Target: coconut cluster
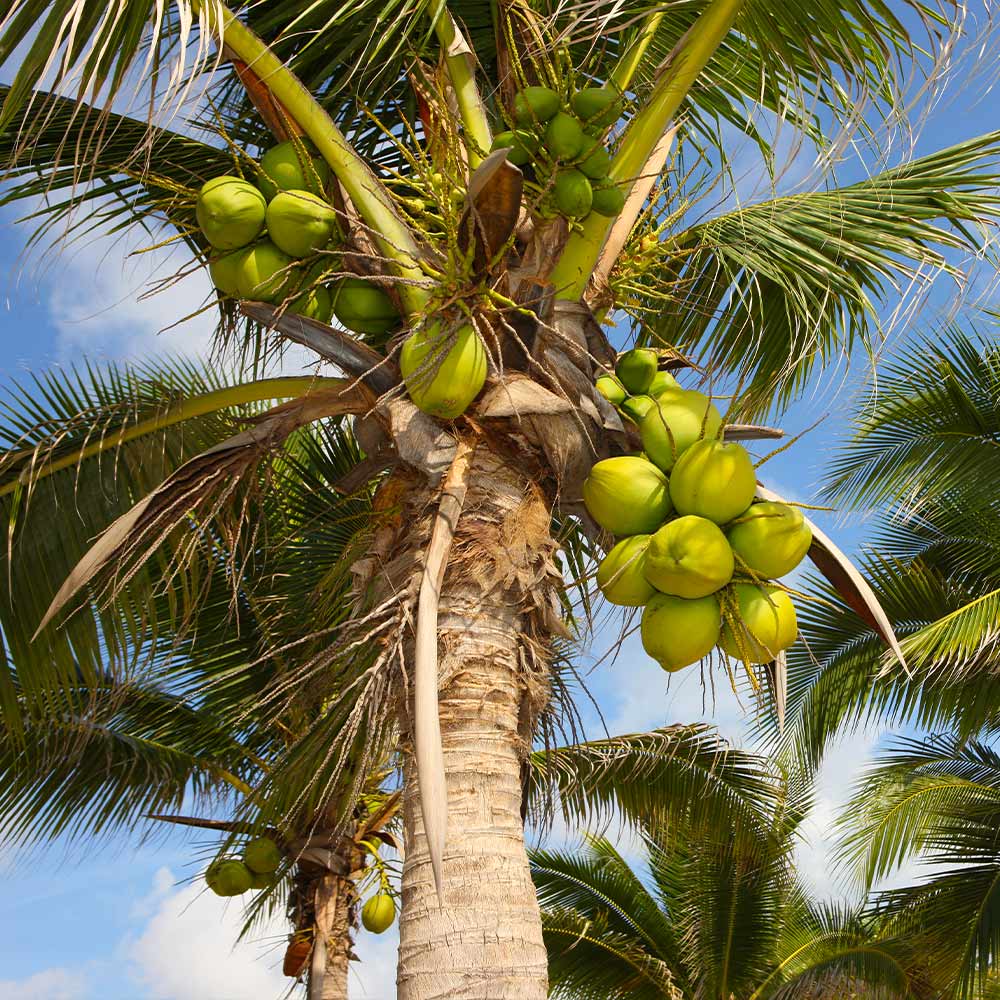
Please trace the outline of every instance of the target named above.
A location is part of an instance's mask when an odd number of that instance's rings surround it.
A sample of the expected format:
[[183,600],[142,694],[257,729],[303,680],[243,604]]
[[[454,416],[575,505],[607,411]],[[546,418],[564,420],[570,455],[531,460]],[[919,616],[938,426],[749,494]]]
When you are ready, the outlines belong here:
[[723,417],[706,394],[681,388],[668,373],[658,371],[656,352],[639,349],[622,354],[615,371],[598,378],[598,389],[638,426],[644,451],[639,455],[614,457],[595,463],[584,485],[584,502],[595,521],[620,539],[600,564],[596,582],[607,599],[618,605],[644,608],[640,629],[644,649],[668,671],[677,670],[701,660],[715,648],[748,664],[767,663],[796,640],[797,626],[795,608],[787,591],[773,581],[797,567],[811,546],[812,532],[798,509],[782,503],[756,502],[756,475],[751,457],[740,444],[722,442]]
[[516,94],[512,111],[513,128],[495,135],[491,149],[508,148],[508,160],[532,174],[535,181],[551,191],[552,203],[558,213],[570,218],[582,218],[593,212],[606,217],[616,217],[624,208],[625,192],[608,177],[611,159],[603,138],[622,113],[622,94],[611,86],[587,87],[573,93],[568,102],[547,86],[528,86]]
[[252,889],[258,890],[267,888],[275,883],[275,874],[282,862],[282,854],[276,843],[268,837],[261,837],[248,842],[244,847],[241,857],[227,857],[218,859],[211,864],[205,874],[205,880],[209,888],[218,895],[226,897],[240,895]]
[[372,336],[382,336],[399,326],[401,319],[392,300],[378,284],[353,276],[327,280],[342,239],[335,208],[324,196],[330,177],[328,165],[302,141],[286,141],[265,152],[257,165],[257,184],[238,176],[225,175],[209,179],[200,189],[195,212],[200,229],[214,251],[209,266],[213,283],[223,295],[275,303],[288,301],[289,310],[328,324],[334,315],[349,331]]

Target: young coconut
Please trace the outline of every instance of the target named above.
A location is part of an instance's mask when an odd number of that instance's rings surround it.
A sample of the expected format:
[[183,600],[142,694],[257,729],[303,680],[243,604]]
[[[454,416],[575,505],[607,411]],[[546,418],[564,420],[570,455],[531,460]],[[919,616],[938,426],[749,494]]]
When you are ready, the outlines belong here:
[[262,241],[245,251],[237,268],[237,291],[241,298],[277,303],[287,296],[296,285],[297,277],[295,270],[290,267],[295,260],[268,241]]
[[634,348],[622,354],[617,361],[615,371],[618,378],[630,394],[637,395],[646,393],[657,371],[657,356],[655,351],[647,348]]
[[240,860],[229,858],[214,862],[206,872],[205,879],[210,889],[219,896],[230,897],[243,894],[251,888],[252,874],[249,868]]
[[769,663],[782,651],[792,645],[797,637],[797,620],[793,603],[789,595],[779,587],[742,583],[732,585],[731,595],[735,600],[739,619],[734,629],[728,621],[723,626],[719,642],[720,647],[728,656],[753,664]]
[[681,388],[675,377],[669,371],[657,371],[647,390],[648,395],[656,399],[665,392],[672,390],[678,390]]
[[332,206],[321,198],[307,191],[294,189],[277,193],[267,206],[266,223],[270,239],[280,249],[294,257],[307,257],[326,247],[338,232],[336,214]]
[[383,335],[399,325],[400,317],[392,301],[383,289],[376,284],[360,277],[346,277],[337,284],[333,297],[333,310],[337,318],[346,328],[355,332],[372,335]]
[[196,207],[196,217],[202,232],[213,248],[220,250],[231,250],[246,246],[256,238],[264,226],[266,207],[264,196],[256,187],[239,177],[225,175],[208,180],[199,191]]
[[738,517],[726,533],[734,552],[747,568],[758,576],[765,578],[778,578],[792,571],[804,558],[812,543],[812,532],[800,510],[786,504],[774,502],[760,502],[752,505]]
[[332,299],[328,289],[323,286],[317,286],[296,297],[289,306],[289,311],[305,317],[313,319],[325,324],[329,324],[333,314]]
[[586,176],[578,170],[563,170],[557,175],[554,186],[553,195],[555,203],[561,214],[570,218],[581,218],[589,213],[592,204],[593,194],[590,183]]
[[626,399],[628,395],[626,390],[615,376],[611,375],[603,375],[598,377],[595,384],[598,391],[610,402],[615,406],[621,405]]
[[665,471],[670,471],[680,455],[701,438],[711,439],[717,436],[722,424],[722,418],[708,396],[695,390],[666,390],[656,399],[656,406],[646,414],[640,426],[640,434],[644,450],[652,461]]
[[259,837],[249,842],[245,847],[243,853],[243,862],[253,872],[259,874],[271,874],[279,868],[282,859],[282,855],[277,845],[270,837]]
[[683,516],[661,527],[653,536],[647,549],[644,570],[647,580],[659,591],[675,596],[692,599],[704,597],[720,589],[731,580],[734,570],[734,558],[728,541],[716,524],[701,517]]
[[605,598],[613,604],[629,607],[644,606],[656,591],[644,575],[645,552],[651,536],[647,534],[629,536],[616,544],[601,562],[597,572],[596,581]]
[[529,163],[537,152],[539,145],[539,139],[533,133],[520,129],[510,131],[504,131],[496,134],[491,145],[491,152],[504,147],[510,150],[507,158],[509,162],[517,166],[523,166]]
[[623,536],[652,533],[661,525],[671,511],[667,478],[656,466],[642,458],[631,456],[618,456],[597,462],[592,468],[583,486],[583,497],[587,510],[598,524],[614,534]]
[[271,887],[275,885],[277,881],[276,875],[273,873],[262,874],[262,873],[251,872],[251,878],[250,889],[260,891]]
[[670,494],[675,508],[679,513],[697,515],[724,525],[748,508],[756,492],[756,476],[752,461],[747,451],[741,445],[713,440],[706,440],[693,443],[677,460],[670,477]]
[[697,662],[707,656],[719,640],[721,625],[721,615],[718,601],[713,595],[691,600],[664,594],[658,594],[650,599],[642,615],[640,633],[644,650],[667,671],[676,671]]
[[655,405],[655,401],[649,395],[636,395],[628,397],[621,405],[620,409],[638,425],[644,417]]
[[578,170],[592,180],[600,180],[608,176],[611,165],[611,158],[605,147],[597,141],[589,151],[585,147],[584,154],[578,165]]
[[513,116],[518,125],[529,127],[536,124],[544,124],[554,117],[559,110],[561,102],[558,94],[545,86],[529,86],[516,94],[514,99]]
[[623,210],[626,198],[623,190],[608,179],[601,179],[592,184],[593,195],[592,200],[592,211],[604,217],[613,218],[619,215]]
[[587,87],[576,92],[571,99],[572,110],[584,123],[587,128],[604,130],[614,124],[621,115],[621,93],[612,87],[605,87]]
[[224,254],[211,261],[209,265],[210,276],[216,288],[224,294],[232,296],[238,294],[238,275],[245,249],[241,249]]
[[442,332],[441,322],[436,321],[407,338],[400,353],[400,369],[411,399],[420,410],[440,419],[454,419],[461,415],[482,389],[488,370],[485,346],[472,324],[464,324],[453,334],[449,331]]
[[389,893],[379,892],[368,900],[362,908],[362,923],[367,930],[373,933],[380,934],[386,931],[392,924],[395,918],[396,907],[393,897]]
[[553,117],[546,128],[544,144],[553,159],[565,161],[572,161],[580,154],[586,141],[585,136],[579,121],[573,116],[560,112]]
[[320,194],[325,187],[330,175],[329,167],[321,157],[310,154],[301,142],[285,141],[271,148],[261,157],[259,186],[270,201],[281,190],[304,190]]

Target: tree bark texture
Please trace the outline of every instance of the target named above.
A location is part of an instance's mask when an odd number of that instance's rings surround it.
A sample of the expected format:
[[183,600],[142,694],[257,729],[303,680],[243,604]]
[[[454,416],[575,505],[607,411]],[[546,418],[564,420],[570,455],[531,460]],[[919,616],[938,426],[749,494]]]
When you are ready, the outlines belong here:
[[315,941],[310,970],[309,1000],[348,1000],[348,972],[352,946],[351,927],[351,907],[354,890],[350,879],[328,872],[317,885],[315,908]]
[[[547,966],[538,905],[527,862],[522,821],[522,768],[529,753],[534,722],[548,697],[548,640],[557,610],[549,507],[521,461],[500,457],[481,442],[474,457],[469,489],[442,588],[438,626],[440,715],[448,797],[448,832],[444,858],[443,905],[437,896],[423,828],[417,775],[412,755],[412,693],[401,723],[405,759],[404,816],[405,853],[397,1000],[544,1000],[547,994]],[[424,498],[424,521],[433,516],[433,498]]]

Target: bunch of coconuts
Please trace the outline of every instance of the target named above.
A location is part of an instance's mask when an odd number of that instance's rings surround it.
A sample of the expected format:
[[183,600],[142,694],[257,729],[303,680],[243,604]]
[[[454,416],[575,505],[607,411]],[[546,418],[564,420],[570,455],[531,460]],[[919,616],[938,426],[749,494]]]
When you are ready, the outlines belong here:
[[718,646],[724,653],[747,664],[768,663],[797,639],[796,613],[789,593],[772,581],[792,571],[806,555],[813,533],[797,508],[783,503],[755,502],[756,476],[752,458],[740,444],[722,442],[723,419],[708,395],[681,388],[667,372],[658,372],[656,352],[637,348],[620,356],[614,374],[603,375],[596,381],[600,392],[638,425],[644,453],[601,460],[593,466],[583,488],[585,507],[599,525],[621,539],[601,561],[596,583],[609,601],[620,606],[643,607],[640,634],[645,651],[670,672],[700,661]]
[[359,334],[380,337],[399,326],[401,319],[392,301],[381,287],[358,276],[323,282],[324,272],[330,272],[331,254],[343,241],[334,207],[323,197],[330,175],[328,165],[301,140],[286,141],[266,151],[257,165],[257,184],[230,174],[209,179],[200,189],[195,212],[200,229],[214,251],[208,267],[214,284],[223,295],[275,303],[290,300],[288,310],[328,324],[334,315],[344,327]]
[[241,857],[228,857],[215,860],[208,868],[205,874],[205,880],[209,888],[219,896],[228,897],[240,895],[252,889],[261,891],[275,883],[275,873],[282,862],[282,854],[276,843],[268,837],[261,837],[248,842],[244,847]]
[[624,208],[625,194],[608,176],[612,160],[602,139],[622,113],[622,94],[611,86],[587,87],[574,92],[567,102],[552,89],[542,86],[528,86],[516,94],[512,110],[513,128],[495,135],[491,149],[509,148],[509,162],[531,172],[538,183],[551,188],[552,203],[557,212],[569,218],[580,219],[592,212],[608,217],[616,217]]

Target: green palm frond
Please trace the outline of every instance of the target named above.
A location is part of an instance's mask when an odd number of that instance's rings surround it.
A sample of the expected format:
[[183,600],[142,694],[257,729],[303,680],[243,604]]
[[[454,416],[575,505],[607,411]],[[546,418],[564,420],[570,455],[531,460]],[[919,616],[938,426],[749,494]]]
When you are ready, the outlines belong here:
[[980,253],[985,230],[993,226],[1000,211],[995,165],[1000,148],[1000,133],[992,133],[886,171],[866,181],[839,189],[785,197],[737,210],[696,226],[670,240],[661,267],[649,273],[649,315],[642,315],[652,337],[697,356],[711,356],[714,364],[743,378],[750,401],[759,408],[768,399],[783,403],[799,392],[816,365],[835,362],[860,342],[874,351],[881,307],[896,293],[936,272],[960,277],[949,252]]

